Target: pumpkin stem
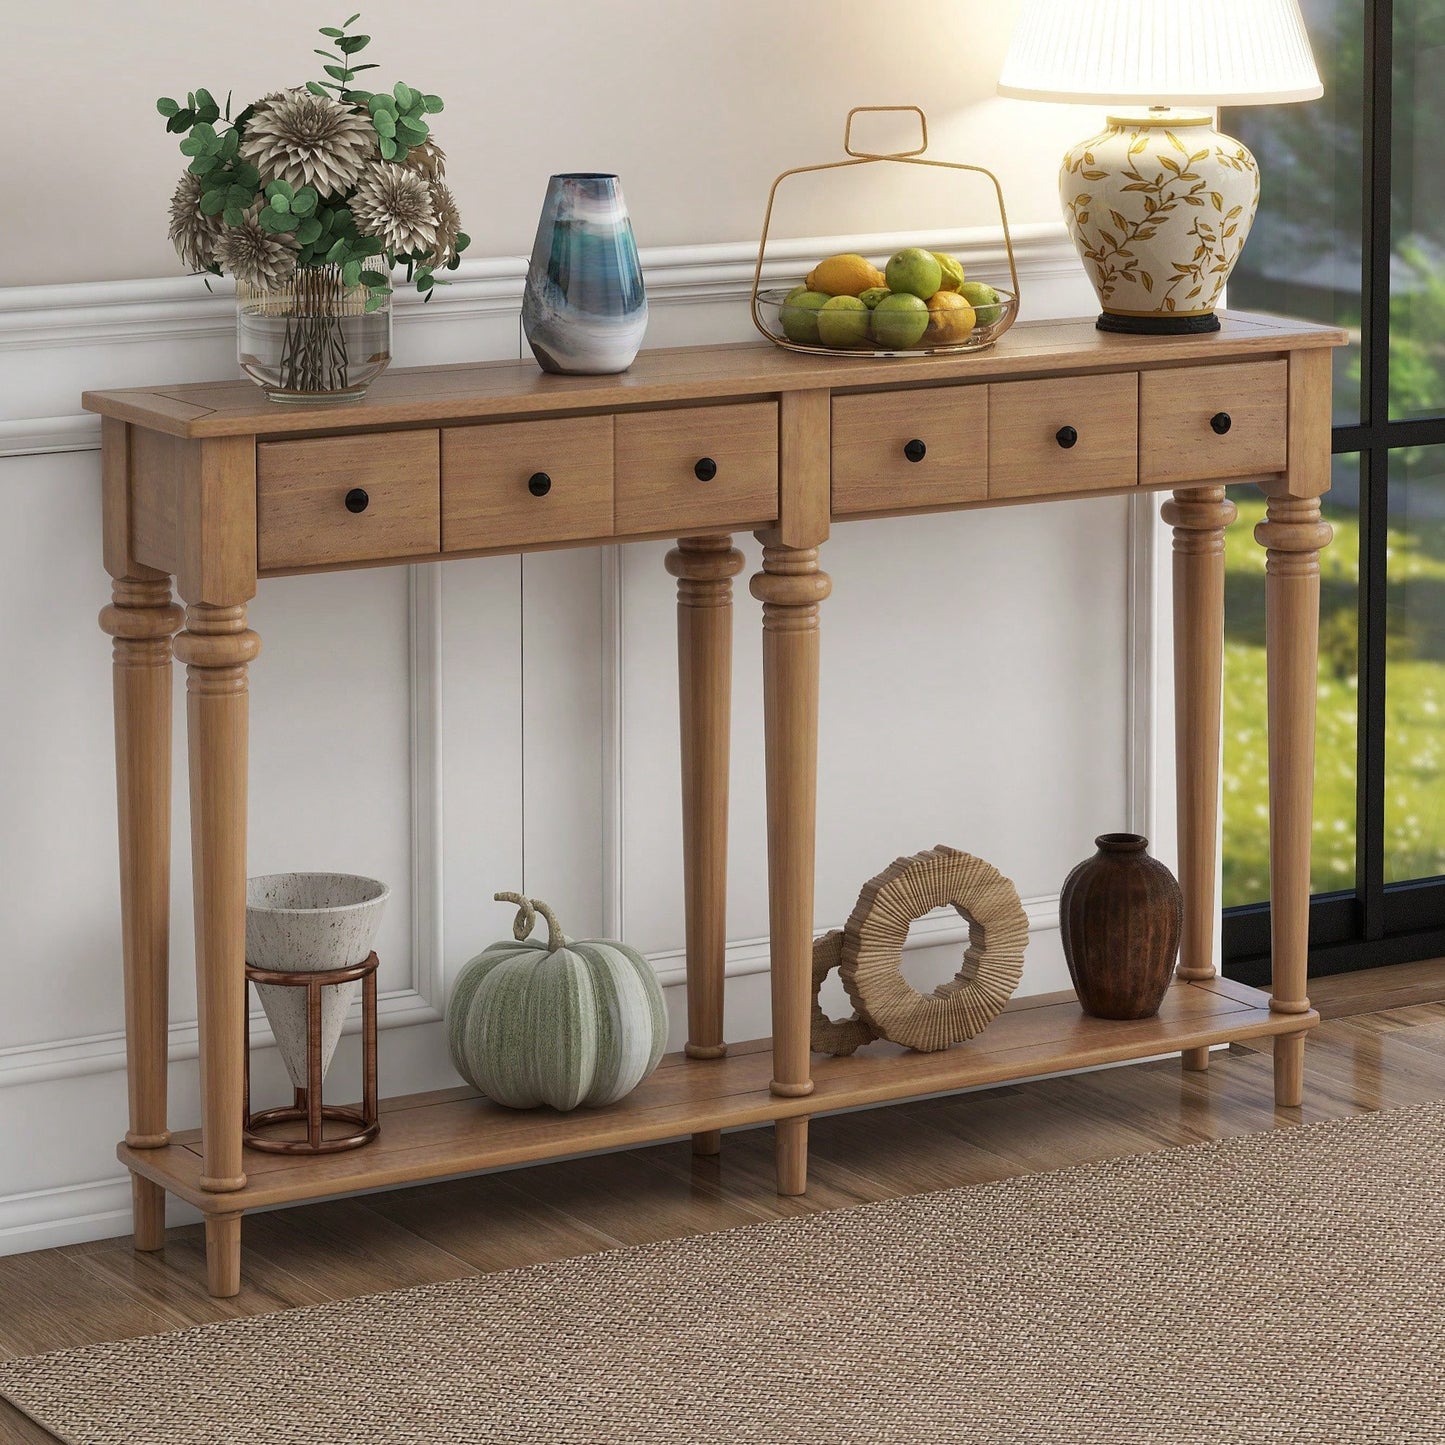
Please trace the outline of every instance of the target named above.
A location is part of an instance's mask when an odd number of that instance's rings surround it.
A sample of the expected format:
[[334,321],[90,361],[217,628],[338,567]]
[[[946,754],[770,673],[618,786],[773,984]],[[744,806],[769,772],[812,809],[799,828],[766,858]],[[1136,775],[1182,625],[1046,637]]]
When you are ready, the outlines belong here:
[[549,953],[557,951],[566,946],[567,941],[557,917],[549,906],[541,900],[533,898],[528,901],[535,910],[542,915],[548,926],[547,948]]
[[[530,900],[516,892],[505,891],[494,894],[494,900],[518,904],[518,911],[513,926],[514,937],[519,940],[525,940],[531,933],[536,923],[536,913]],[[555,921],[547,914],[550,921]]]

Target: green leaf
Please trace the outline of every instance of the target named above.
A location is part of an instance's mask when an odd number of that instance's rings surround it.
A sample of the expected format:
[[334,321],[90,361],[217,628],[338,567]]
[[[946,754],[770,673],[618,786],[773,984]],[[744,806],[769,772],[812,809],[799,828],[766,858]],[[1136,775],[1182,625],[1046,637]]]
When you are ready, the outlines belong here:
[[348,28],[352,24],[360,17],[361,12],[357,12],[344,22],[344,28]]
[[291,202],[291,210],[293,214],[302,217],[310,216],[316,209],[319,199],[317,191],[311,186],[304,186],[293,195]]
[[389,161],[395,160],[398,153],[398,148],[394,139],[383,137],[379,141],[379,147],[382,157]]
[[258,169],[249,162],[237,159],[232,168],[232,173],[235,184],[253,191],[259,188],[260,182],[260,174]]
[[404,82],[398,81],[394,85],[392,93],[396,100],[398,107],[403,111],[411,109],[413,93]]
[[[210,216],[221,214],[226,207],[227,200],[226,193],[221,190],[211,190],[203,193],[199,207],[203,215]],[[232,222],[227,218],[227,224],[236,224],[239,222]]]
[[200,88],[195,93],[196,99],[200,106],[206,107],[215,105],[214,99],[210,92],[204,88]]
[[364,63],[352,66],[352,73],[355,74],[368,69],[380,68],[377,63]]
[[368,35],[359,35],[349,36],[339,39],[336,48],[346,55],[351,55],[365,48],[372,38]]
[[422,97],[425,113],[440,113],[444,108],[444,103],[441,97],[433,94],[427,94]]
[[395,114],[396,109],[395,100],[388,94],[381,91],[370,96],[367,103],[370,111],[374,117],[381,109]]
[[295,218],[286,213],[276,211],[273,206],[266,207],[257,215],[260,226],[269,233],[278,234],[289,232],[295,228],[296,224]]
[[366,257],[381,255],[384,249],[382,241],[378,238],[370,236],[358,237],[353,246],[354,253],[359,256]]
[[192,135],[208,141],[215,140],[217,136],[213,126],[209,122],[200,121],[193,127]]
[[289,183],[283,179],[278,178],[267,185],[264,192],[268,198],[274,198],[282,195],[288,199],[294,194],[293,189]]
[[308,217],[302,220],[295,233],[299,242],[303,247],[310,246],[323,235],[323,229],[321,223],[314,217]]
[[329,38],[341,38],[344,34],[344,30],[333,27],[323,27],[319,29],[318,33]]
[[335,80],[341,82],[349,82],[352,78],[351,72],[343,66],[327,64],[322,69]]
[[228,226],[235,227],[240,226],[245,218],[245,209],[238,207],[227,206],[223,213],[223,219]]
[[306,81],[306,89],[313,94],[324,98],[328,97],[329,92],[329,88],[318,82],[312,81]]
[[369,313],[379,309],[385,304],[386,298],[391,294],[389,291],[385,293],[370,295],[364,305],[364,312]]
[[416,288],[418,292],[425,293],[431,290],[434,284],[434,279],[430,272],[423,271],[418,274],[416,280]]
[[457,236],[454,249],[459,254],[470,245],[471,239],[467,233],[459,232]]
[[345,236],[336,240],[325,256],[328,264],[342,264],[347,257],[349,249],[349,242]]
[[379,137],[395,138],[397,131],[397,121],[395,116],[390,110],[378,109],[373,117],[373,125]]
[[208,148],[205,139],[192,134],[180,142],[179,148],[182,154],[195,157],[205,153]]
[[409,119],[399,119],[396,124],[395,132],[397,140],[403,143],[409,148],[421,145],[426,140],[429,133],[429,129],[424,122],[416,121]]
[[227,194],[227,203],[247,208],[256,199],[256,192],[254,187],[237,184],[232,184]]
[[168,118],[176,115],[180,108],[176,100],[166,97],[161,97],[156,102],[156,108],[160,115]]
[[360,271],[359,280],[370,288],[386,287],[389,279],[385,273],[372,269],[368,269]]
[[290,200],[284,194],[276,194],[271,198],[268,210],[282,216],[289,216],[291,212]]
[[166,128],[168,132],[179,134],[188,132],[195,119],[194,113],[189,110],[182,110],[169,119]]
[[222,163],[218,157],[206,154],[195,156],[187,168],[190,173],[197,175],[205,175],[219,167]]
[[361,273],[361,264],[359,260],[352,259],[347,261],[342,268],[342,276],[343,284],[349,288],[356,286],[359,281]]

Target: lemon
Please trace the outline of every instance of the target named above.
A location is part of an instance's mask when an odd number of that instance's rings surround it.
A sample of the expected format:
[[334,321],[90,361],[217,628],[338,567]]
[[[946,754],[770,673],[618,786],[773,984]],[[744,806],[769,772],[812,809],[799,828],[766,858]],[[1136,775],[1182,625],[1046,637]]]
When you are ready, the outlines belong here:
[[859,298],[869,310],[875,309],[881,300],[891,294],[886,287],[873,287],[859,294]]
[[974,308],[956,291],[940,291],[933,296],[928,303],[930,319],[926,338],[935,345],[954,344],[965,341],[974,328],[976,318]]
[[872,312],[871,325],[874,338],[883,347],[896,350],[905,350],[918,345],[929,327],[930,315],[928,304],[918,297],[908,292],[895,292],[883,297]]
[[817,345],[819,341],[817,313],[831,298],[823,293],[804,290],[800,293],[793,291],[780,310],[780,320],[784,333],[789,340],[801,345]]
[[850,253],[832,256],[819,263],[807,277],[807,289],[835,296],[845,295],[855,297],[867,290],[885,285],[884,275],[870,262],[860,255]]
[[840,295],[830,299],[818,310],[816,322],[819,340],[826,346],[841,349],[855,346],[868,338],[870,311],[858,297]]
[[942,267],[932,253],[912,246],[899,251],[889,260],[886,270],[886,283],[891,291],[910,293],[926,301],[938,291],[942,282]]
[[942,271],[941,290],[959,291],[965,282],[964,268],[957,258],[946,253],[932,252],[934,258],[938,261]]

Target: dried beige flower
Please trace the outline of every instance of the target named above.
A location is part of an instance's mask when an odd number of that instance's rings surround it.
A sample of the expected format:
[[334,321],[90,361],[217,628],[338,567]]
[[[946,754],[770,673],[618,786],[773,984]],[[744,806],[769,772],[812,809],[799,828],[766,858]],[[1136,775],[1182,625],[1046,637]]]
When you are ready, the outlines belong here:
[[448,186],[440,180],[432,180],[430,187],[431,198],[436,218],[436,238],[432,251],[430,264],[435,268],[442,268],[456,256],[456,244],[461,228],[461,217],[454,197]]
[[259,223],[258,216],[263,204],[259,201],[250,208],[239,227],[223,227],[217,243],[216,258],[226,272],[243,284],[259,290],[275,290],[288,281],[296,271],[296,261],[299,245],[293,233],[269,233]]
[[433,196],[433,188],[424,175],[395,163],[382,162],[366,169],[358,181],[349,207],[360,233],[380,239],[388,250],[398,255],[431,254],[438,245],[438,217]]
[[283,180],[295,188],[311,185],[324,197],[346,192],[356,181],[364,166],[377,154],[377,138],[369,116],[333,98],[293,89],[260,102],[247,125],[239,150],[240,157],[259,168],[263,181]]
[[187,171],[181,177],[171,201],[169,236],[182,263],[193,272],[205,271],[216,262],[216,246],[223,224],[220,217],[204,215],[199,208],[202,191],[199,177]]

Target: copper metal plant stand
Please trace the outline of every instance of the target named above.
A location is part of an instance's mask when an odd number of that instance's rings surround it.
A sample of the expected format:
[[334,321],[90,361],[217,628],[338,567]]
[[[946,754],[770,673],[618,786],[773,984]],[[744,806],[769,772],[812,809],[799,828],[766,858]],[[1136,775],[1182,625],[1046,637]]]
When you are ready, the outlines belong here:
[[[254,1115],[251,1111],[250,1072],[250,1010],[246,1009],[243,1137],[247,1147],[278,1154],[324,1154],[358,1148],[372,1141],[379,1133],[377,1074],[377,956],[374,951],[358,965],[315,973],[265,970],[246,964],[245,975],[251,983],[307,988],[307,1088],[296,1088],[293,1105],[270,1108]],[[360,1107],[328,1105],[323,1102],[323,1073],[321,1031],[321,989],[361,978],[362,984],[363,1097]],[[259,1131],[300,1122],[306,1123],[305,1138],[277,1138],[264,1135]],[[352,1133],[324,1137],[323,1128],[326,1120],[358,1125]]]

